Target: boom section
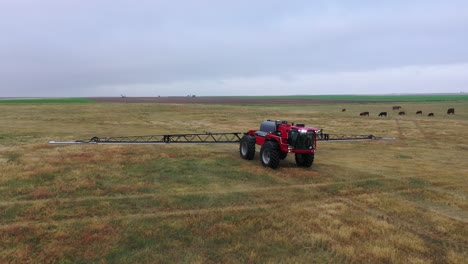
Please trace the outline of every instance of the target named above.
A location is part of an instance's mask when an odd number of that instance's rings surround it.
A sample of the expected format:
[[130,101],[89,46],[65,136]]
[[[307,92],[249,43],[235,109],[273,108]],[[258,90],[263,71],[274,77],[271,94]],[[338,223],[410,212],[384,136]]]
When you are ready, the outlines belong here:
[[317,141],[355,141],[376,140],[395,140],[395,138],[388,138],[378,137],[370,134],[368,135],[352,135],[334,134],[322,133],[318,133]]
[[222,143],[239,143],[244,133],[239,132],[217,133],[212,133],[208,132],[206,133],[184,134],[149,135],[147,136],[131,136],[109,137],[99,138],[101,137],[93,137],[88,140],[80,140],[72,142],[62,142],[50,141],[49,144],[84,144],[88,143],[101,144],[160,144],[175,143],[184,144],[190,143],[199,144]]

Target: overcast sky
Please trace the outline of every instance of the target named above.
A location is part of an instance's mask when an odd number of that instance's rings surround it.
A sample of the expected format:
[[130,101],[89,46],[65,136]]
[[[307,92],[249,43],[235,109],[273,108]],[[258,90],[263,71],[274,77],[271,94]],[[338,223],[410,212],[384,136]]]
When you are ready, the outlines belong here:
[[361,0],[287,1],[281,0],[191,1],[167,0],[0,0],[0,97],[72,96],[166,96],[194,94],[201,96],[230,95],[361,94],[416,93],[449,93],[468,92],[468,0],[382,1]]

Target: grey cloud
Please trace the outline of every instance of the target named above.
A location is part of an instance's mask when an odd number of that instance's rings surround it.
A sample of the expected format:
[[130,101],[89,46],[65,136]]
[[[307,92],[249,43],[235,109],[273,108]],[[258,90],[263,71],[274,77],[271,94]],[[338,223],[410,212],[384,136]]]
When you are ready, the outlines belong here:
[[379,69],[402,68],[412,65],[464,64],[468,61],[466,29],[468,25],[468,4],[463,1],[395,1],[384,3],[372,1],[314,1],[185,1],[33,1],[19,0],[0,2],[0,30],[6,36],[0,43],[0,96],[63,94],[95,95],[113,91],[108,87],[139,87],[138,93],[143,93],[145,87],[183,83],[189,90],[191,82],[195,90],[198,83],[239,79],[262,80],[264,76],[274,76],[288,80],[285,76],[324,74],[330,76],[344,72],[372,72]]

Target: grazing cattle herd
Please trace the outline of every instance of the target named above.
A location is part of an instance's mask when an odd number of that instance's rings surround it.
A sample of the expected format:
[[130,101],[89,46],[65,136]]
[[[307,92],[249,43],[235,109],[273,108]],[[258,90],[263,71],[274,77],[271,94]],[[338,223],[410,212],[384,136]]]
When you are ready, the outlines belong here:
[[[380,112],[378,115],[378,117],[387,117],[389,113],[385,112]],[[447,114],[455,114],[455,110],[454,108],[450,108],[447,110]],[[370,112],[368,111],[364,111],[366,112],[360,112],[360,116],[370,116]],[[393,105],[392,110],[400,110],[403,108],[400,106],[394,106]],[[399,115],[401,116],[406,115],[406,112],[404,111],[399,111],[398,114]],[[421,110],[417,110],[419,111],[416,111],[416,115],[422,115],[423,114]],[[435,113],[431,112],[426,116],[432,117],[435,115],[433,114]],[[347,110],[343,108],[341,112],[345,112]]]

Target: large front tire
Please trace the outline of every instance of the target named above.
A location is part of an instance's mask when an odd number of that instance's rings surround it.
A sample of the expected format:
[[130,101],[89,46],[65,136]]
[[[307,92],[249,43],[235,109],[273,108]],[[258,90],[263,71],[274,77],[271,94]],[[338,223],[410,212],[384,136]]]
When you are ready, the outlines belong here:
[[287,159],[286,158],[288,154],[289,153],[280,151],[280,155],[279,156],[281,160]]
[[314,153],[308,153],[304,154],[296,153],[295,156],[295,158],[297,166],[302,167],[311,167],[313,163],[314,159]]
[[254,158],[255,154],[255,148],[256,140],[254,136],[246,135],[240,140],[239,152],[241,157],[248,160],[252,160]]
[[279,167],[280,155],[280,150],[278,145],[276,142],[268,141],[262,145],[260,152],[261,160],[263,166],[269,167],[273,169],[275,169]]

